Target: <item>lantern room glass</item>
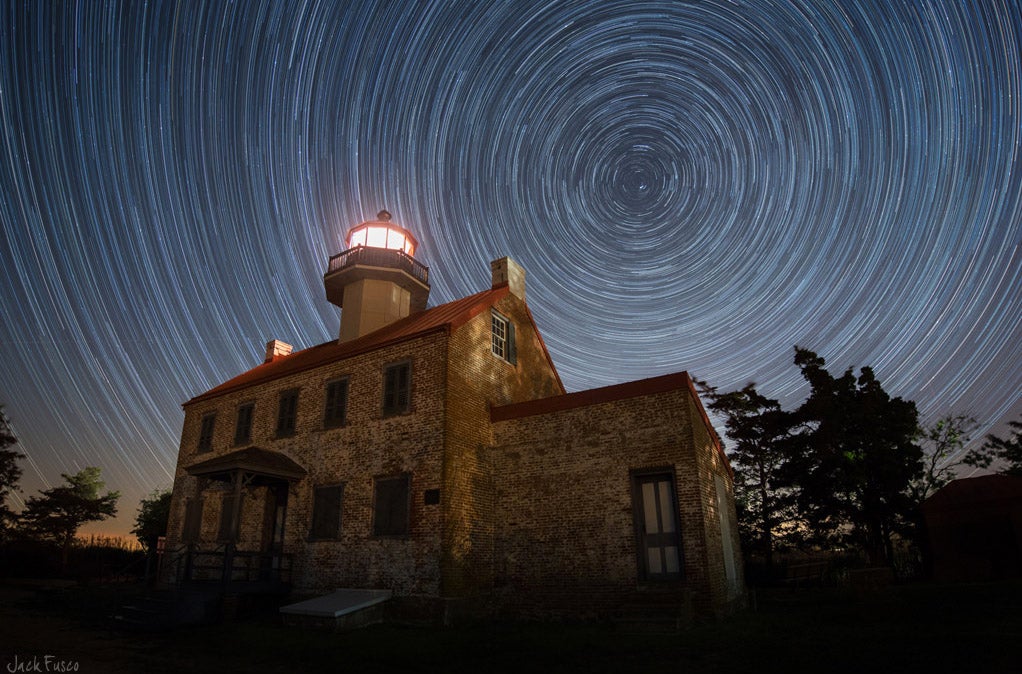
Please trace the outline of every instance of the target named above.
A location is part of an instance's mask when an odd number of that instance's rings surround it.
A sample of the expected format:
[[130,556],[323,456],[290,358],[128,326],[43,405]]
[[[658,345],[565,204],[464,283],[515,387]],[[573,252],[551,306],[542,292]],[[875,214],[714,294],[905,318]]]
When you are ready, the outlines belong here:
[[348,241],[348,248],[363,246],[393,250],[400,250],[410,256],[414,254],[414,241],[400,229],[375,224],[373,225],[366,225],[355,228],[350,231]]

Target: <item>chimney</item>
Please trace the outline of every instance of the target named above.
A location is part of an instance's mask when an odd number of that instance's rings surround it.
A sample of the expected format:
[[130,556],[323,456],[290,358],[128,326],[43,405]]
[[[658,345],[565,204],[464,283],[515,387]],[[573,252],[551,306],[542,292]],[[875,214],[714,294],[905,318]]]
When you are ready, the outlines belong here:
[[264,363],[269,363],[277,357],[281,357],[290,355],[293,349],[292,345],[286,343],[280,340],[274,339],[266,343],[266,351]]
[[501,285],[508,284],[511,293],[524,301],[525,299],[525,270],[513,260],[508,257],[504,257],[491,262],[492,287],[495,288]]

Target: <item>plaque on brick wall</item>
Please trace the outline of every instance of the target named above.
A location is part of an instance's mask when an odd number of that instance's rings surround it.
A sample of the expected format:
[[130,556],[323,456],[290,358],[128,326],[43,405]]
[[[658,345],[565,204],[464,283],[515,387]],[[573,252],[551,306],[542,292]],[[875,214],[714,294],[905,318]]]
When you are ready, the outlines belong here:
[[424,504],[429,505],[436,505],[440,503],[440,489],[430,489],[424,491]]

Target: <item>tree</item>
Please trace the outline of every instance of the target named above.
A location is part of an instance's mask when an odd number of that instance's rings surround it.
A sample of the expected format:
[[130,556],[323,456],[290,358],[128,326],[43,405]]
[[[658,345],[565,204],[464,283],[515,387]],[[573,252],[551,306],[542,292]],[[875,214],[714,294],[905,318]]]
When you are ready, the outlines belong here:
[[155,549],[159,537],[166,535],[170,511],[171,497],[171,490],[154,490],[148,498],[141,499],[135,520],[135,526],[132,531],[147,554],[151,554]]
[[9,448],[18,442],[10,423],[3,411],[3,405],[0,405],[0,542],[5,541],[9,526],[16,518],[15,514],[10,510],[7,500],[10,495],[19,491],[17,484],[22,475],[22,470],[17,462],[26,457],[19,452]]
[[1011,436],[1007,438],[1002,438],[992,434],[988,435],[984,447],[987,453],[978,465],[982,467],[988,467],[997,459],[1006,465],[1000,472],[1015,475],[1022,476],[1022,419],[1015,421],[1009,422],[1009,426],[1012,430]]
[[911,498],[917,505],[955,478],[956,468],[963,465],[975,466],[982,456],[978,450],[971,450],[965,454],[956,458],[971,438],[970,433],[976,422],[973,418],[963,415],[948,414],[936,421],[932,426],[920,429],[920,437],[928,448],[924,453],[923,467],[920,474],[910,487]]
[[51,540],[60,545],[62,569],[66,572],[69,552],[79,528],[89,522],[107,519],[116,513],[116,504],[120,496],[119,492],[108,492],[104,495],[99,495],[104,486],[98,467],[88,467],[73,475],[62,474],[65,484],[40,492],[40,496],[30,497],[20,518],[27,533],[44,540]]
[[794,414],[799,429],[788,466],[798,475],[797,501],[801,512],[816,532],[826,540],[850,543],[862,549],[873,564],[891,563],[893,555],[892,534],[911,525],[913,504],[909,493],[912,482],[923,471],[922,450],[915,441],[918,429],[918,416],[914,402],[889,397],[869,367],[861,368],[858,377],[848,368],[840,378],[834,378],[825,368],[825,360],[811,351],[796,347],[795,363],[811,388],[810,395]]
[[773,565],[773,555],[780,535],[779,526],[792,520],[790,490],[786,489],[782,476],[786,459],[785,442],[790,438],[791,415],[783,411],[778,401],[761,395],[752,382],[740,390],[722,394],[704,382],[698,382],[701,391],[709,401],[708,407],[725,418],[726,435],[733,443],[727,450],[732,463],[737,508],[739,512],[739,529],[743,542],[743,549],[760,555],[768,567]]

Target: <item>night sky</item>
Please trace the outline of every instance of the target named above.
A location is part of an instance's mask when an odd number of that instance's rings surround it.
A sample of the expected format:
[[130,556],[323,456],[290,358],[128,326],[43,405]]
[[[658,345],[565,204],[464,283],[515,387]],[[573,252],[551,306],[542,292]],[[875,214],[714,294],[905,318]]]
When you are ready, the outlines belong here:
[[49,2],[0,0],[0,349],[0,395],[27,456],[22,498],[87,465],[101,465],[109,487],[122,490],[121,519],[98,530],[129,529],[139,496],[171,483],[183,417],[180,403],[261,362],[265,342],[276,337],[303,349],[336,338],[340,312],[323,297],[322,274],[349,227],[386,208],[421,240],[417,258],[431,268],[432,306],[490,287],[489,260],[509,254],[527,270],[528,301],[568,391],[685,370],[726,390],[756,381],[764,393],[798,404],[806,392],[792,360],[794,344],[817,350],[833,372],[870,364],[889,392],[917,401],[924,422],[952,411],[976,416],[979,436],[1022,414],[1022,8],[1016,0],[850,0],[447,2]]

